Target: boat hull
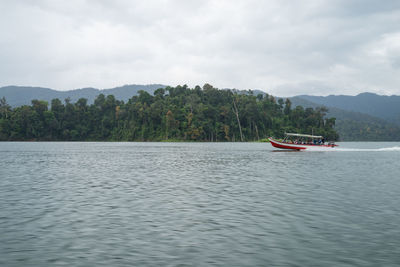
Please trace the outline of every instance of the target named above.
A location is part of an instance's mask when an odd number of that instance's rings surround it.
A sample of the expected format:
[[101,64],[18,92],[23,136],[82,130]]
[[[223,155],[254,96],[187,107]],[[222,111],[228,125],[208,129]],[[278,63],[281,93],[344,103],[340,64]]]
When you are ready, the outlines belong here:
[[328,145],[310,144],[302,144],[286,143],[275,140],[273,138],[269,138],[269,140],[272,146],[278,148],[282,149],[299,150],[303,150],[315,148],[332,148],[336,146],[338,146],[333,144]]

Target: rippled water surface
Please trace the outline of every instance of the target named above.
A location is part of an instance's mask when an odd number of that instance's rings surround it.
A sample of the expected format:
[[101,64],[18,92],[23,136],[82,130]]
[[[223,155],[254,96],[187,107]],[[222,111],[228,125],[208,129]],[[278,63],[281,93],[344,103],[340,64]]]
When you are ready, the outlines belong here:
[[400,143],[342,143],[339,149],[332,151],[276,152],[266,143],[52,143],[0,143],[0,266],[271,266],[400,266]]

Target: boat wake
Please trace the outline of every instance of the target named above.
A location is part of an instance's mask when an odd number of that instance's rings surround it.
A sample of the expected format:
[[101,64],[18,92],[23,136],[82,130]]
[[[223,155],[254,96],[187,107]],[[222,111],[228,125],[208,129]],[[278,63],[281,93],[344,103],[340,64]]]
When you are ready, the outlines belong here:
[[338,147],[332,148],[312,147],[305,150],[306,151],[323,151],[342,152],[375,152],[400,151],[400,146],[393,146],[395,147],[377,148],[346,148]]

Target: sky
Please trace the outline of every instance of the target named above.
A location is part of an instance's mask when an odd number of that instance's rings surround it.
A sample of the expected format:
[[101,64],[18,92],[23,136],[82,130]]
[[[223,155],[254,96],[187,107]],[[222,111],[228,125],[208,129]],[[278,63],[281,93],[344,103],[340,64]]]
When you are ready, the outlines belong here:
[[290,96],[304,94],[321,95],[340,94],[355,95],[365,91],[389,95],[400,95],[400,1],[342,0],[325,1],[321,0],[271,0],[267,1],[239,0],[160,0],[156,1],[110,0],[0,0],[0,86],[14,85],[46,87],[58,90],[68,90],[87,87],[110,88],[127,84],[153,84],[157,83],[174,86],[186,84],[191,87],[208,83],[218,88],[257,89],[278,96]]

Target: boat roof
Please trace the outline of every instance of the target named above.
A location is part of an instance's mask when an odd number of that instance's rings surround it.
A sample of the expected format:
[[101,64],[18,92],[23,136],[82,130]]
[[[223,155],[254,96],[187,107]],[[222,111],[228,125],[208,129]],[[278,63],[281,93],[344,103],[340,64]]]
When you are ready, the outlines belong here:
[[324,137],[322,136],[318,136],[305,134],[289,133],[285,133],[285,135],[290,136],[305,137],[312,138],[316,138],[321,139]]

